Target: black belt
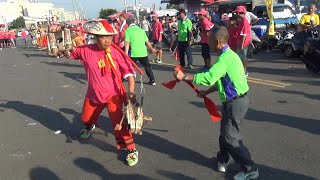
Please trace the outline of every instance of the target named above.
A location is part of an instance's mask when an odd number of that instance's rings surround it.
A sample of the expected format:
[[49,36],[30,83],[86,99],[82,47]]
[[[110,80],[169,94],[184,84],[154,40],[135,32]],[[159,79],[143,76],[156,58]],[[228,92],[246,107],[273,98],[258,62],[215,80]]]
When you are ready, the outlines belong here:
[[236,96],[233,98],[228,101],[231,101],[245,97],[247,94],[247,92],[241,95],[237,96]]

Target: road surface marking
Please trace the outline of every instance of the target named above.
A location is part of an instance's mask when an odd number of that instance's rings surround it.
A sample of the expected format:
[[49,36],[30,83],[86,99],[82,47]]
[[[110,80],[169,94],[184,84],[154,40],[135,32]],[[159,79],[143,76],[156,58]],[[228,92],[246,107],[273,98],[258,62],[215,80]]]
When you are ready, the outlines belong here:
[[[291,86],[291,84],[285,83],[269,80],[261,79],[250,77],[249,78],[248,76],[247,81],[253,83],[266,85],[280,88],[284,88],[288,86]],[[162,63],[156,63],[150,62],[151,64],[160,65],[160,66],[163,65],[172,67],[176,67],[178,64]],[[197,72],[200,70],[198,69],[194,69],[192,70],[188,69],[188,71]]]

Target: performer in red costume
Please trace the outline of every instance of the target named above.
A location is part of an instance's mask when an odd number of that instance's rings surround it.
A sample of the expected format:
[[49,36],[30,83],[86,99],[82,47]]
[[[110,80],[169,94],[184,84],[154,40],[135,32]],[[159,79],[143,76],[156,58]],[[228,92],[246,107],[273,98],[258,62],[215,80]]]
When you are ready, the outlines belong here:
[[[88,81],[88,88],[84,102],[82,114],[82,121],[86,127],[81,132],[81,138],[88,138],[91,134],[97,124],[98,117],[106,107],[114,129],[117,123],[119,124],[123,115],[122,109],[123,105],[128,99],[135,102],[135,72],[132,65],[122,51],[112,44],[113,35],[117,34],[117,31],[105,20],[87,22],[84,26],[84,30],[91,34],[95,35],[96,39],[96,43],[75,48],[70,52],[70,57],[81,61],[85,69]],[[120,130],[115,130],[114,134],[117,144],[117,149],[128,149],[127,161],[129,166],[134,166],[138,161],[138,152],[135,148],[135,146],[131,132],[125,127]],[[122,81],[122,79],[127,79],[128,83],[128,93],[126,94]]]

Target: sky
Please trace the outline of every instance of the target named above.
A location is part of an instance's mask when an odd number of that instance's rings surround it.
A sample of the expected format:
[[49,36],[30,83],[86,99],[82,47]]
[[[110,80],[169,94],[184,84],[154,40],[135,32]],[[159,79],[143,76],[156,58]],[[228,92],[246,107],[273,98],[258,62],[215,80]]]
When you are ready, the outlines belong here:
[[[77,1],[81,2],[83,8],[86,14],[87,18],[93,18],[97,17],[101,8],[111,8],[119,10],[117,11],[124,9],[124,0],[79,0]],[[53,2],[57,7],[61,7],[66,9],[69,10],[73,10],[72,4],[72,0],[39,0],[39,2]],[[157,10],[160,6],[160,4],[161,0],[140,0],[142,6],[147,7],[152,7],[153,3],[155,2]],[[129,5],[133,5],[135,1],[133,0],[127,0],[127,4]],[[162,4],[161,7],[165,7],[165,4]]]

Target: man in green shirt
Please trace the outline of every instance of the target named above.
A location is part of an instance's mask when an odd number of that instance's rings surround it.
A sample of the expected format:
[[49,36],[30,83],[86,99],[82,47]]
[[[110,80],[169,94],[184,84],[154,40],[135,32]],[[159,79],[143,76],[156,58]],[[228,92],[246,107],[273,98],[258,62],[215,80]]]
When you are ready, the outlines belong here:
[[221,26],[217,28],[212,29],[209,34],[209,45],[214,52],[221,53],[215,64],[210,68],[208,72],[200,73],[193,75],[187,75],[180,71],[175,71],[174,76],[176,79],[212,87],[205,91],[200,91],[199,97],[203,97],[215,91],[218,91],[222,102],[222,116],[219,141],[220,151],[217,155],[218,164],[217,169],[221,172],[225,172],[231,155],[234,160],[241,165],[242,171],[233,177],[236,180],[246,180],[258,178],[259,174],[258,170],[255,166],[248,149],[243,145],[240,133],[240,123],[247,113],[249,102],[247,94],[249,87],[246,78],[241,60],[237,54],[231,50],[227,44],[228,40],[228,32],[226,28]]
[[138,61],[144,66],[146,73],[150,80],[148,83],[150,85],[155,86],[156,84],[154,76],[151,65],[149,61],[148,56],[147,46],[151,49],[153,53],[157,53],[157,50],[152,47],[144,30],[139,27],[136,23],[136,19],[134,17],[130,17],[125,21],[128,23],[129,27],[125,32],[125,53],[128,54],[129,52],[129,47],[131,47],[131,58],[136,62]]
[[182,9],[178,12],[180,13],[180,19],[178,22],[178,46],[180,61],[180,65],[183,67],[185,67],[185,53],[187,54],[188,64],[187,68],[193,69],[192,63],[193,65],[193,59],[191,49],[192,41],[191,43],[192,31],[192,24],[191,20],[187,18],[186,13],[184,9]]

